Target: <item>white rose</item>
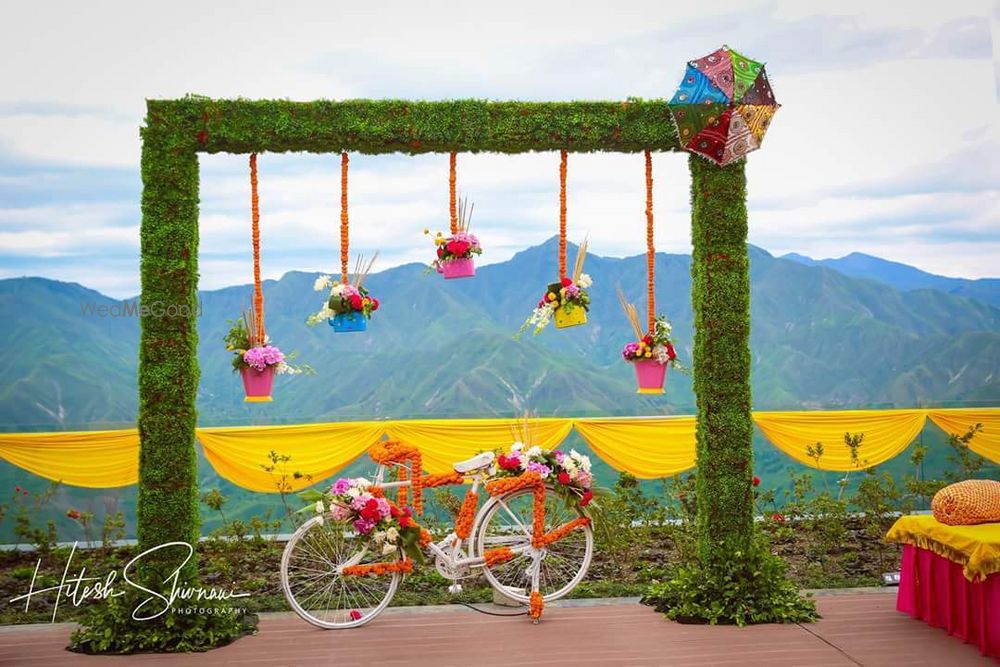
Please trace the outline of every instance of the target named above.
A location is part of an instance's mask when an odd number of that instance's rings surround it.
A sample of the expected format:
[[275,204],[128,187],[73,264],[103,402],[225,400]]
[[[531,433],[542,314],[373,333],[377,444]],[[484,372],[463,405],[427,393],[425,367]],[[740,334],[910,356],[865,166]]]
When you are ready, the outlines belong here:
[[588,273],[581,273],[577,282],[577,285],[581,288],[586,289],[592,286],[592,280]]
[[315,507],[317,515],[318,514],[323,514],[325,510],[325,508],[322,500],[318,500],[316,503]]
[[534,459],[542,456],[542,449],[538,446],[532,446],[527,450],[526,455],[529,459]]
[[391,554],[396,551],[397,547],[392,543],[386,543],[382,548],[382,554],[385,555]]
[[515,441],[511,446],[511,448],[510,448],[512,452],[518,452],[522,449],[523,445],[520,441]]
[[344,292],[346,288],[345,284],[336,283],[331,289],[331,296],[341,296]]
[[361,489],[352,486],[352,487],[348,489],[346,495],[347,495],[353,498],[356,498],[361,495],[362,492]]
[[388,541],[394,543],[396,542],[399,536],[398,530],[394,526],[386,531],[386,536]]
[[321,291],[330,288],[331,284],[331,280],[330,276],[326,275],[322,275],[317,277],[314,283],[314,291]]
[[384,542],[386,538],[386,531],[377,531],[373,533],[373,537],[376,542]]

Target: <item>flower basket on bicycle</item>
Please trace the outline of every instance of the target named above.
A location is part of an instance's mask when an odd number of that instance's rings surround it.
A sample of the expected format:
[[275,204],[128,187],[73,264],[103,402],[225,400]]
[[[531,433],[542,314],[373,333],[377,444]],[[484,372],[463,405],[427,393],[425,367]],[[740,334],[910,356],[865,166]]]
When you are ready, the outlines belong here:
[[[327,491],[302,494],[318,514],[304,523],[289,540],[281,559],[281,585],[294,612],[318,627],[336,629],[356,627],[369,622],[388,606],[403,576],[428,555],[441,575],[455,582],[482,572],[490,584],[506,596],[530,606],[528,614],[537,622],[545,603],[567,595],[585,577],[593,552],[593,536],[586,506],[590,487],[582,491],[580,474],[563,483],[557,459],[564,459],[588,480],[590,464],[585,456],[539,451],[539,456],[551,458],[551,471],[497,469],[497,456],[489,451],[455,464],[453,473],[424,474],[419,450],[405,442],[387,441],[376,444],[369,453],[378,466],[373,479],[339,479]],[[470,483],[452,533],[435,537],[417,524],[414,517],[421,514],[423,488]],[[479,506],[480,486],[487,490],[485,503]],[[569,492],[578,502],[565,503]],[[538,462],[525,455],[525,465]],[[450,590],[461,590],[460,584],[454,583]],[[510,455],[501,455],[510,467]],[[395,502],[388,496],[395,490]]]

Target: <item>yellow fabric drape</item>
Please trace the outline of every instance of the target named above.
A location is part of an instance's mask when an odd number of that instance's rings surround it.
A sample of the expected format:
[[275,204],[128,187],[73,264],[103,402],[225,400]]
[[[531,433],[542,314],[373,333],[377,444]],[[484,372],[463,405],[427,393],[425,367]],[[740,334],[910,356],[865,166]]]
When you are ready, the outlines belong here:
[[[452,463],[484,450],[507,447],[525,421],[516,419],[439,419],[427,420],[196,429],[209,463],[226,479],[244,488],[275,493],[280,470],[270,475],[260,467],[268,463],[268,451],[293,457],[284,467],[291,489],[300,489],[337,473],[385,435],[412,443],[423,451],[425,468],[431,472],[448,472]],[[985,426],[970,444],[974,452],[1000,464],[1000,408],[973,409],[879,410],[829,412],[756,412],[753,417],[767,439],[798,462],[815,467],[816,462],[805,454],[808,446],[822,441],[825,452],[819,463],[822,469],[843,471],[856,469],[842,440],[845,432],[866,434],[859,454],[865,466],[877,465],[901,453],[916,438],[927,417],[947,433],[964,433],[976,422]],[[695,417],[681,417],[576,419],[568,418],[530,419],[531,441],[549,449],[559,445],[574,425],[595,453],[612,467],[645,479],[676,474],[695,466]],[[0,434],[0,457],[32,473],[70,485],[93,488],[128,486],[137,482],[139,442],[136,429],[106,431]],[[295,471],[305,475],[299,479],[290,478]]]
[[860,469],[851,459],[850,451],[844,444],[844,433],[864,433],[864,440],[859,450],[860,468],[877,465],[898,455],[913,442],[924,426],[926,414],[924,410],[859,410],[828,412],[758,412],[753,415],[755,422],[771,443],[800,463],[816,468],[816,461],[808,456],[807,448],[821,441],[824,453],[819,462],[821,470],[846,471]]
[[[352,462],[383,436],[385,422],[349,422],[285,426],[199,428],[196,432],[207,459],[220,476],[241,487],[260,492],[278,492],[283,474],[290,492],[303,489],[334,474]],[[278,463],[276,469],[269,474],[261,465],[271,465],[267,455],[273,450],[278,454],[292,457],[287,463]],[[295,478],[295,473],[301,473],[301,477]]]
[[964,526],[952,526],[940,523],[932,515],[910,515],[899,518],[886,535],[886,541],[905,543],[929,550],[964,566],[963,573],[968,580],[974,581],[1000,571],[1000,523],[993,523]]
[[932,409],[927,411],[928,416],[934,424],[940,428],[947,434],[954,434],[963,435],[973,426],[978,423],[983,424],[983,429],[969,442],[969,448],[974,452],[994,462],[1000,462],[1000,416],[997,409],[980,408],[976,409]]
[[694,467],[696,456],[695,417],[578,419],[574,423],[577,431],[599,457],[616,470],[626,471],[639,478],[649,479],[674,475]]
[[385,423],[389,438],[401,440],[414,445],[421,450],[423,467],[430,473],[446,473],[452,470],[451,463],[473,456],[480,451],[509,447],[514,440],[522,437],[526,422],[531,443],[547,449],[555,447],[566,438],[574,422],[567,418],[539,418],[530,420],[518,419],[447,419],[394,421]]
[[139,436],[136,429],[123,430],[13,434],[0,432],[0,457],[21,468],[44,478],[74,486],[90,488],[110,488],[133,485],[138,481]]

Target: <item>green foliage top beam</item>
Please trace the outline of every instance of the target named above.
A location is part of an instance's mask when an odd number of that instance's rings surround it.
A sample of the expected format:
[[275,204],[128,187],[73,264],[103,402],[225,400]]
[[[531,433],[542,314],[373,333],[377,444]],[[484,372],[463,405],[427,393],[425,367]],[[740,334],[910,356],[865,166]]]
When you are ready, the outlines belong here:
[[178,100],[148,100],[148,127],[166,125],[187,143],[192,151],[213,153],[290,152],[338,153],[342,150],[367,154],[448,152],[452,151],[514,153],[567,149],[572,152],[606,152],[681,151],[668,106],[664,100],[537,102],[467,100],[439,101],[365,100],[295,102],[291,101],[216,100],[199,97],[190,97]]

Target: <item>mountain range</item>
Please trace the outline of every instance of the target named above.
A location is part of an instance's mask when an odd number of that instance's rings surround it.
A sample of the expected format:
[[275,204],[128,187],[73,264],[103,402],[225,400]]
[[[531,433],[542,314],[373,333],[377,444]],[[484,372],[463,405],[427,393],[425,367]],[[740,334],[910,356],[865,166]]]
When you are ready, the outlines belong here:
[[[499,264],[480,267],[474,280],[445,281],[415,263],[372,274],[367,284],[382,303],[364,334],[334,334],[328,326],[307,327],[304,322],[324,301],[312,288],[317,274],[294,272],[264,284],[268,331],[276,344],[316,370],[316,374],[278,378],[271,404],[247,404],[222,340],[229,324],[251,300],[250,285],[201,292],[199,321],[201,382],[197,400],[201,425],[287,423],[348,419],[466,416],[512,416],[528,409],[541,415],[686,414],[695,412],[690,376],[670,371],[665,396],[637,396],[631,370],[618,356],[631,334],[614,292],[619,284],[644,314],[645,257],[611,258],[588,255],[585,270],[593,277],[592,306],[587,326],[513,338],[555,272],[557,242],[553,239]],[[802,409],[998,403],[1000,396],[1000,292],[995,281],[953,281],[873,258],[865,262],[779,258],[751,245],[753,397],[756,409]],[[110,317],[135,301],[113,299],[80,285],[39,278],[0,279],[0,371],[6,379],[0,391],[0,429],[10,431],[118,428],[134,423],[137,401],[138,317]],[[672,319],[680,359],[690,365],[692,337],[689,255],[657,254],[657,310]],[[64,515],[68,508],[88,509],[98,517],[123,509],[128,536],[134,534],[135,488],[97,490],[61,487],[46,508],[35,510],[38,520],[55,520],[63,539],[73,539],[80,529]],[[220,488],[228,496],[227,516],[244,519],[282,508],[276,497],[238,489],[224,480],[199,455],[199,488]],[[756,436],[755,469],[765,488],[788,488],[788,470],[802,468]],[[925,475],[934,477],[948,464],[942,435],[928,430]],[[45,483],[0,460],[0,483],[40,491]],[[615,473],[600,461],[594,461],[599,484],[611,485]],[[910,470],[904,456],[886,464],[894,475]],[[0,541],[16,541],[9,521],[0,523]],[[368,464],[359,460],[348,473],[365,474]],[[574,433],[567,445],[587,449]],[[860,263],[868,266],[864,275],[850,275]],[[205,531],[217,525],[217,519],[207,515]],[[930,276],[929,282],[915,283],[913,276]]]
[[[322,296],[311,288],[317,274],[292,272],[264,284],[268,332],[276,344],[316,370],[316,374],[278,378],[272,405],[244,404],[241,383],[233,373],[221,337],[251,298],[250,285],[202,292],[199,322],[201,381],[197,405],[202,425],[427,416],[511,415],[527,409],[543,414],[644,414],[689,413],[695,409],[690,377],[671,371],[665,397],[637,396],[631,370],[618,353],[631,334],[614,292],[618,284],[644,313],[645,257],[588,257],[585,269],[593,277],[592,306],[587,326],[513,338],[555,270],[556,243],[553,239],[501,263],[480,267],[474,280],[445,281],[413,263],[370,275],[367,286],[383,303],[364,334],[336,334],[326,325],[309,328],[303,322],[322,305]],[[777,258],[751,245],[753,388],[755,409],[837,408],[995,401],[1000,395],[1000,281],[966,281],[967,285],[874,258],[814,261],[801,258]],[[7,351],[0,360],[7,381],[0,393],[0,426],[6,430],[85,428],[134,422],[139,318],[98,316],[98,308],[125,304],[79,285],[38,278],[0,279],[0,342]],[[657,310],[672,319],[681,359],[690,363],[692,336],[689,255],[657,254]],[[862,265],[869,267],[865,276],[847,275]],[[930,276],[918,288],[914,276]]]
[[883,259],[862,253],[854,252],[840,258],[831,258],[818,260],[795,253],[784,254],[782,258],[787,259],[811,266],[820,266],[833,269],[847,276],[871,279],[904,291],[931,289],[951,294],[973,298],[1000,307],[1000,278],[969,279],[946,277],[929,273],[908,265]]

